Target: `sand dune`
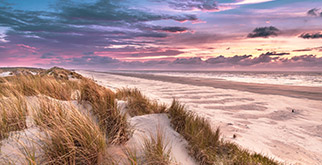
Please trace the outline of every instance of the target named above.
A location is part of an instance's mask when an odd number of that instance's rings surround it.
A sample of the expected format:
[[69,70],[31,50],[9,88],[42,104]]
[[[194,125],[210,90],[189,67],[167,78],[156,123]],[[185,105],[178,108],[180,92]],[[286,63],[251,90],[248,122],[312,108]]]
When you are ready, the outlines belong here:
[[[169,104],[174,96],[187,105],[188,109],[209,120],[214,129],[219,126],[225,139],[233,141],[246,148],[253,151],[262,153],[273,157],[288,164],[320,164],[322,161],[322,112],[321,107],[322,103],[321,99],[322,95],[321,88],[317,87],[302,87],[278,85],[256,84],[242,83],[214,80],[199,80],[191,78],[182,78],[163,76],[135,75],[117,75],[85,71],[78,71],[83,75],[94,78],[100,84],[113,89],[124,87],[134,87],[138,88],[147,96]],[[236,138],[232,137],[236,134]]]

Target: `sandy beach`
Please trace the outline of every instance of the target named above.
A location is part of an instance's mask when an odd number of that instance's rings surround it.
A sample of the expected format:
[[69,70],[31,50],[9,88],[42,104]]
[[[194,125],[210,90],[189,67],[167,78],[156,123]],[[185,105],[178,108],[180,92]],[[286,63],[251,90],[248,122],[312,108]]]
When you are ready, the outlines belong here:
[[[137,88],[149,97],[168,104],[175,98],[185,104],[189,110],[194,112],[198,115],[204,117],[210,122],[214,129],[220,127],[224,139],[232,141],[249,150],[267,155],[287,164],[320,164],[322,160],[322,112],[321,108],[322,102],[322,87],[313,87],[261,84],[236,82],[210,79],[190,78],[148,75],[144,74],[112,73],[103,73],[87,71],[77,71],[87,77],[93,78],[98,83],[109,88],[114,89],[125,87]],[[236,138],[232,138],[235,134]]]

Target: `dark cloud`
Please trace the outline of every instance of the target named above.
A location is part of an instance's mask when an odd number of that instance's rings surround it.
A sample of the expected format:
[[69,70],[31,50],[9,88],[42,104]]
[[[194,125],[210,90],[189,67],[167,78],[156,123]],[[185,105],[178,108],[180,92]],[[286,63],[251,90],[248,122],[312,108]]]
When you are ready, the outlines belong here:
[[293,50],[293,52],[299,52],[312,51],[314,49],[308,48],[304,49],[301,49]]
[[262,55],[271,56],[277,56],[290,55],[290,53],[282,53],[272,52],[268,52]]
[[158,26],[158,28],[151,28],[149,21],[170,20],[182,22],[187,21],[198,21],[197,15],[187,14],[176,14],[158,13],[133,8],[117,0],[100,0],[88,3],[83,2],[61,1],[56,5],[56,11],[52,12],[46,11],[33,11],[15,10],[9,7],[0,7],[0,26],[6,27],[10,30],[6,31],[4,39],[8,41],[13,45],[22,44],[29,45],[33,47],[39,48],[40,54],[44,54],[50,51],[56,51],[65,50],[58,55],[75,55],[76,52],[80,55],[89,50],[94,51],[113,45],[130,45],[143,46],[148,43],[161,44],[168,42],[167,37],[175,34],[169,34],[169,32],[184,32],[188,29],[184,27],[178,27]]
[[311,9],[307,12],[307,15],[312,16],[321,16],[322,18],[322,14],[321,9],[315,8]]
[[164,32],[177,33],[181,33],[188,32],[189,28],[180,26],[157,26],[149,25],[151,26],[143,25],[137,25],[137,27],[143,30],[150,31],[159,31]]
[[179,15],[175,16],[167,15],[163,18],[166,19],[172,19],[176,21],[182,22],[189,21],[198,21],[198,19],[196,15],[188,14],[184,14],[186,15]]
[[177,33],[178,32],[185,32],[189,30],[188,28],[184,27],[164,27],[159,30],[161,30],[167,32]]
[[165,20],[188,21],[192,21],[197,20],[196,16],[192,15],[179,15],[159,14],[131,8],[121,3],[121,1],[115,0],[100,0],[95,3],[81,3],[83,4],[75,3],[64,3],[60,4],[59,10],[62,11],[58,14],[63,21],[68,21],[69,24],[84,25],[92,24],[96,25],[98,24],[107,25],[121,25],[125,22],[131,23],[151,21],[161,20]]
[[83,55],[93,55],[95,53],[93,52],[84,52]]
[[271,53],[266,53],[256,57],[249,55],[236,55],[232,57],[217,56],[204,61],[200,57],[188,58],[178,58],[173,61],[163,60],[154,60],[142,62],[139,61],[127,62],[122,61],[108,57],[98,56],[86,56],[74,58],[62,59],[58,60],[50,65],[66,66],[78,68],[85,68],[83,67],[94,69],[159,69],[194,69],[196,68],[203,69],[238,68],[245,68],[249,69],[254,68],[262,68],[266,69],[275,68],[282,68],[291,69],[293,68],[322,69],[322,57],[318,57],[315,55],[307,55],[295,56],[291,58],[286,58],[280,55],[274,55]]
[[309,39],[318,39],[322,38],[322,33],[318,32],[319,33],[310,33],[312,34],[308,33],[304,33],[299,36],[300,38]]
[[144,57],[159,56],[174,56],[184,53],[184,52],[176,50],[166,50],[164,51],[157,51],[146,53],[142,53],[132,54],[129,56],[136,57]]
[[259,27],[255,29],[254,29],[252,33],[249,33],[247,37],[250,38],[254,38],[261,37],[266,38],[272,36],[277,36],[280,31],[280,30],[275,27],[271,26],[269,27]]
[[211,64],[222,64],[226,66],[228,65],[235,66],[233,65],[245,66],[249,66],[264,63],[268,63],[272,61],[273,60],[279,59],[281,57],[270,57],[273,56],[279,56],[288,55],[291,53],[280,53],[272,52],[269,52],[262,54],[258,57],[252,58],[254,56],[250,55],[241,55],[243,56],[236,55],[232,57],[228,57],[220,56],[214,58],[210,58],[204,62]]
[[57,64],[69,66],[82,66],[80,67],[91,66],[104,67],[108,68],[112,66],[115,67],[120,64],[120,61],[116,59],[110,58],[112,57],[100,56],[83,56],[81,57],[76,57],[67,59],[63,61],[59,61],[59,62],[55,64]]
[[182,64],[186,65],[197,64],[202,64],[203,62],[200,57],[196,57],[192,58],[187,58],[189,59],[183,58],[177,58],[174,62],[173,60],[173,64]]
[[204,62],[211,64],[222,64],[237,65],[235,64],[240,65],[246,65],[243,63],[247,61],[244,61],[252,57],[252,55],[246,55],[240,56],[236,55],[232,57],[225,57],[221,55],[221,56],[216,57],[214,58],[210,58]]
[[[177,10],[194,10],[196,9],[204,11],[214,11],[218,10],[218,5],[216,0],[165,0],[165,2],[167,2],[171,8],[173,8]],[[160,2],[160,0],[153,0],[156,1]]]
[[322,46],[318,47],[309,48],[301,49],[293,50],[293,52],[300,52],[311,51],[316,50],[322,52]]

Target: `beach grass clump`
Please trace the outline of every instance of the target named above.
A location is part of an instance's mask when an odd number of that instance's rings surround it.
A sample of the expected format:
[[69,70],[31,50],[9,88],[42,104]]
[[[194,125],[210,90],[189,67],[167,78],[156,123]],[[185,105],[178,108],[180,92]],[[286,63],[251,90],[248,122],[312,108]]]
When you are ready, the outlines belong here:
[[81,102],[88,102],[91,104],[93,113],[98,120],[100,128],[105,131],[111,143],[115,144],[127,141],[129,134],[127,121],[125,115],[121,115],[117,108],[115,101],[115,93],[104,87],[98,85],[92,80],[82,77],[76,73],[74,74],[78,79],[78,81],[70,80],[58,75],[62,74],[69,76],[75,72],[73,72],[58,68],[52,68],[52,69],[45,71],[41,74],[37,75],[21,75],[1,78],[0,87],[0,96],[9,97],[8,93],[13,90],[14,90],[24,96],[35,96],[44,95],[55,99],[67,101],[74,99],[73,96],[77,90],[79,94],[78,101]]
[[189,145],[189,150],[191,155],[202,164],[211,164],[216,162],[217,153],[217,149],[219,145],[219,128],[213,133],[211,126],[206,120],[195,115],[191,112],[185,110],[185,107],[175,100],[173,100],[172,104],[169,109],[169,114],[171,121],[172,125],[178,133],[179,133],[188,141]]
[[41,139],[41,147],[43,151],[45,161],[44,164],[99,164],[104,154],[105,154],[106,144],[105,134],[101,131],[99,127],[88,115],[82,113],[71,105],[63,105],[59,102],[47,99],[40,100],[40,106],[39,110],[35,111],[33,117],[36,123],[47,136],[47,137]]
[[206,164],[204,165],[221,163],[228,164],[270,164],[274,165],[278,163],[271,159],[267,157],[260,154],[254,153],[250,153],[249,151],[242,149],[237,145],[231,142],[226,142],[220,139],[220,131],[218,127],[214,132],[209,123],[203,118],[198,116],[193,113],[186,110],[185,107],[175,100],[173,100],[172,104],[168,110],[172,125],[176,131],[182,135],[189,143],[188,147],[189,153],[192,156],[201,164]]
[[136,88],[131,89],[129,88],[123,88],[117,90],[116,95],[118,99],[124,99],[127,101],[127,105],[128,111],[127,111],[130,116],[138,116],[147,114],[158,113],[165,113],[167,109],[167,106],[164,104],[160,104],[155,100],[151,100],[149,99],[145,96]]
[[[42,76],[38,75],[32,76],[34,75],[18,75],[20,76],[16,76],[6,77],[3,81],[5,82],[0,84],[2,84],[2,88],[13,88],[20,93],[25,96],[35,96],[39,94],[45,95],[56,99],[63,100],[71,100],[72,94],[74,91],[79,89],[79,82],[75,81],[71,81],[62,79],[57,79],[57,78],[45,75]],[[4,95],[7,93],[1,93]]]
[[169,147],[168,149],[168,143],[165,138],[164,132],[161,131],[161,129],[157,129],[155,137],[151,132],[151,134],[150,138],[145,138],[144,141],[143,152],[144,150],[144,159],[143,157],[144,164],[150,164],[167,165],[171,163],[170,154],[171,151]]
[[115,100],[116,96],[114,92],[104,87],[98,85],[90,79],[83,79],[81,86],[81,93],[80,102],[89,102],[92,107],[92,111],[94,115],[98,118],[98,122],[101,130],[105,131],[108,137],[110,144],[119,144],[127,141],[129,137],[130,133],[129,126],[125,115],[121,114],[117,107]]
[[14,92],[8,95],[11,97],[0,97],[0,140],[2,140],[8,137],[10,132],[15,131],[23,130],[23,129],[27,128],[26,120],[27,112],[27,107],[26,100],[16,92],[12,91],[10,92]]

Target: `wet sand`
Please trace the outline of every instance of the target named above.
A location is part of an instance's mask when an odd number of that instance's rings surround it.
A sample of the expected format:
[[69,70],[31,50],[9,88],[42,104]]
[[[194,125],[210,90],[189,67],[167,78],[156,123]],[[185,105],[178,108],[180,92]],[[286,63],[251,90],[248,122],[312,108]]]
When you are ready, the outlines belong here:
[[123,73],[108,72],[108,74],[120,75],[123,76],[141,78],[151,80],[163,81],[168,82],[186,84],[198,86],[207,86],[217,88],[226,89],[230,89],[242,91],[252,92],[262,94],[268,94],[288,96],[289,97],[304,98],[316,100],[322,100],[322,87],[317,87],[295,86],[280,85],[270,84],[248,83],[214,79],[204,78],[177,77],[173,76],[154,75],[150,74]]

